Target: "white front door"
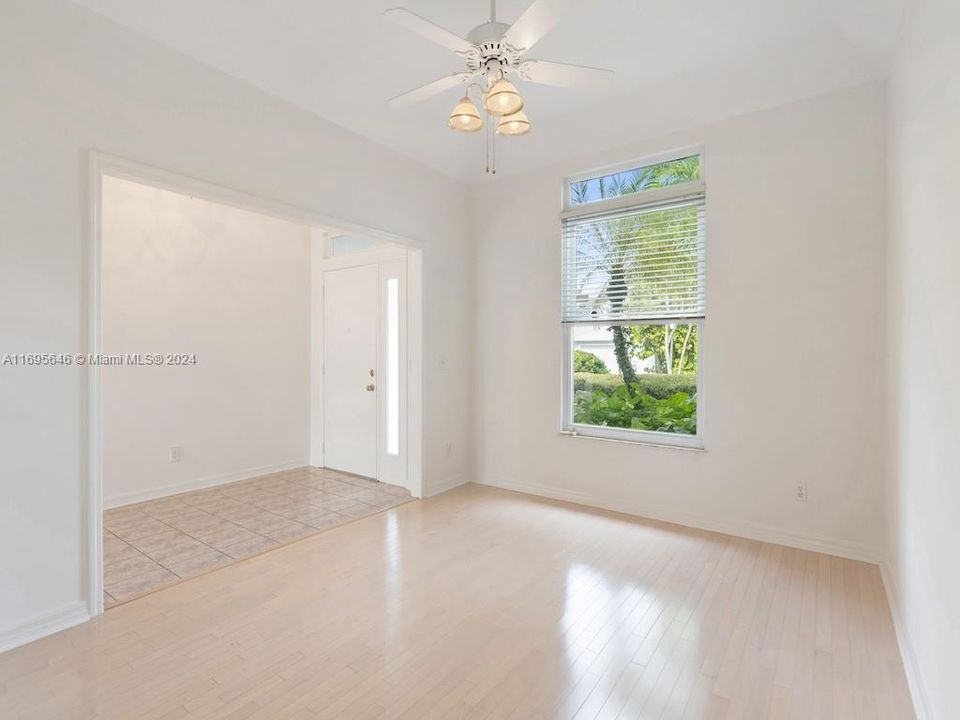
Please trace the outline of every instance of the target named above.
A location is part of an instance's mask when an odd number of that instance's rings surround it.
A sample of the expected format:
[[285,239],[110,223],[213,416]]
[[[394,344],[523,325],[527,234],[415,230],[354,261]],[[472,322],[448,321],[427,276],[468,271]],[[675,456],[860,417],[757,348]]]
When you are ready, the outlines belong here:
[[364,265],[324,272],[324,387],[323,391],[324,443],[324,463],[326,467],[372,478],[377,478],[378,432],[378,379],[375,374],[378,363],[379,298],[379,270],[377,265]]

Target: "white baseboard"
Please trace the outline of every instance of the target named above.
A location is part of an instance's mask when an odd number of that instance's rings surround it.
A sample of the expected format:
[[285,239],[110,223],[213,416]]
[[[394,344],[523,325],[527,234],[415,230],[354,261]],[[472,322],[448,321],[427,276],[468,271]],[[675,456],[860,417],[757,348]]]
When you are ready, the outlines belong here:
[[431,483],[428,487],[424,489],[423,498],[429,498],[463,485],[467,483],[466,479],[460,475],[456,475],[447,478],[439,482]]
[[929,708],[929,695],[922,677],[916,655],[908,632],[905,626],[899,601],[899,588],[888,562],[884,560],[880,564],[881,575],[888,603],[891,613],[896,636],[899,647],[907,681],[917,720],[933,720],[933,715]]
[[708,517],[649,506],[645,503],[631,503],[620,500],[613,501],[597,495],[521,482],[505,481],[498,478],[485,478],[480,484],[598,508],[720,533],[861,561],[878,564],[882,555],[874,549],[827,538],[791,533],[770,526]]
[[78,601],[64,606],[55,610],[36,615],[17,625],[0,630],[0,652],[4,652],[90,620],[90,613],[86,602]]
[[126,493],[104,498],[104,509],[109,509],[159,498],[198,489],[206,488],[252,478],[261,475],[309,466],[309,459],[299,459],[282,463],[230,472],[148,489],[141,491]]

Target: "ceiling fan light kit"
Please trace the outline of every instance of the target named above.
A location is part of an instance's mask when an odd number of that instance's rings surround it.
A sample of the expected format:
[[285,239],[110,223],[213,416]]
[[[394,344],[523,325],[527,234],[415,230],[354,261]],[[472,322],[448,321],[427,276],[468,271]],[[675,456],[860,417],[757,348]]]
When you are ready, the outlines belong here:
[[480,130],[484,124],[479,111],[471,99],[466,94],[454,108],[448,120],[448,126],[453,129],[462,132],[476,132]]
[[484,105],[489,114],[500,117],[514,114],[522,110],[524,103],[522,98],[514,85],[505,79],[500,79],[495,81],[486,94]]
[[[524,100],[515,84],[507,79],[508,74],[527,82],[565,87],[594,86],[612,81],[613,71],[526,58],[526,53],[557,24],[562,14],[575,0],[534,0],[513,25],[497,22],[495,0],[490,0],[490,21],[474,28],[463,38],[403,8],[394,8],[383,12],[386,19],[454,52],[465,62],[466,71],[456,72],[389,100],[394,107],[403,107],[428,98],[458,85],[467,85],[466,92],[448,117],[448,127],[460,132],[478,132],[486,123],[487,173],[496,173],[494,136],[517,136],[529,133],[531,124],[525,113]],[[484,122],[479,109],[469,95],[471,90],[478,90],[480,104],[489,118],[498,118],[497,123]]]
[[531,127],[530,123],[524,112],[518,110],[518,112],[501,118],[497,124],[496,133],[502,136],[518,136],[528,133]]

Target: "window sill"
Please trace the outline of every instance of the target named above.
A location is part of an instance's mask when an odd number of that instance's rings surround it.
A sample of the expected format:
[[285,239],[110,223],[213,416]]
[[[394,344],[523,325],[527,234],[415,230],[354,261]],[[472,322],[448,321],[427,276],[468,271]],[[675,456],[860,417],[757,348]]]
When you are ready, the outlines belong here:
[[699,453],[703,453],[707,451],[702,444],[676,444],[665,442],[658,442],[654,440],[645,438],[641,439],[626,439],[622,438],[606,437],[599,435],[582,433],[577,431],[565,430],[561,430],[559,434],[563,436],[578,439],[584,439],[612,443],[643,446],[665,449]]

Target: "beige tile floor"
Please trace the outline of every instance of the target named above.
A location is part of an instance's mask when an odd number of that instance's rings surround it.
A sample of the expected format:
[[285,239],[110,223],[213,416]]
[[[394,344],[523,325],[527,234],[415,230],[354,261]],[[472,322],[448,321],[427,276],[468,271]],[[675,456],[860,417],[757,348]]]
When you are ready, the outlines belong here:
[[406,489],[331,470],[306,467],[108,510],[104,514],[104,603],[107,608],[204,572],[404,503],[411,499]]

